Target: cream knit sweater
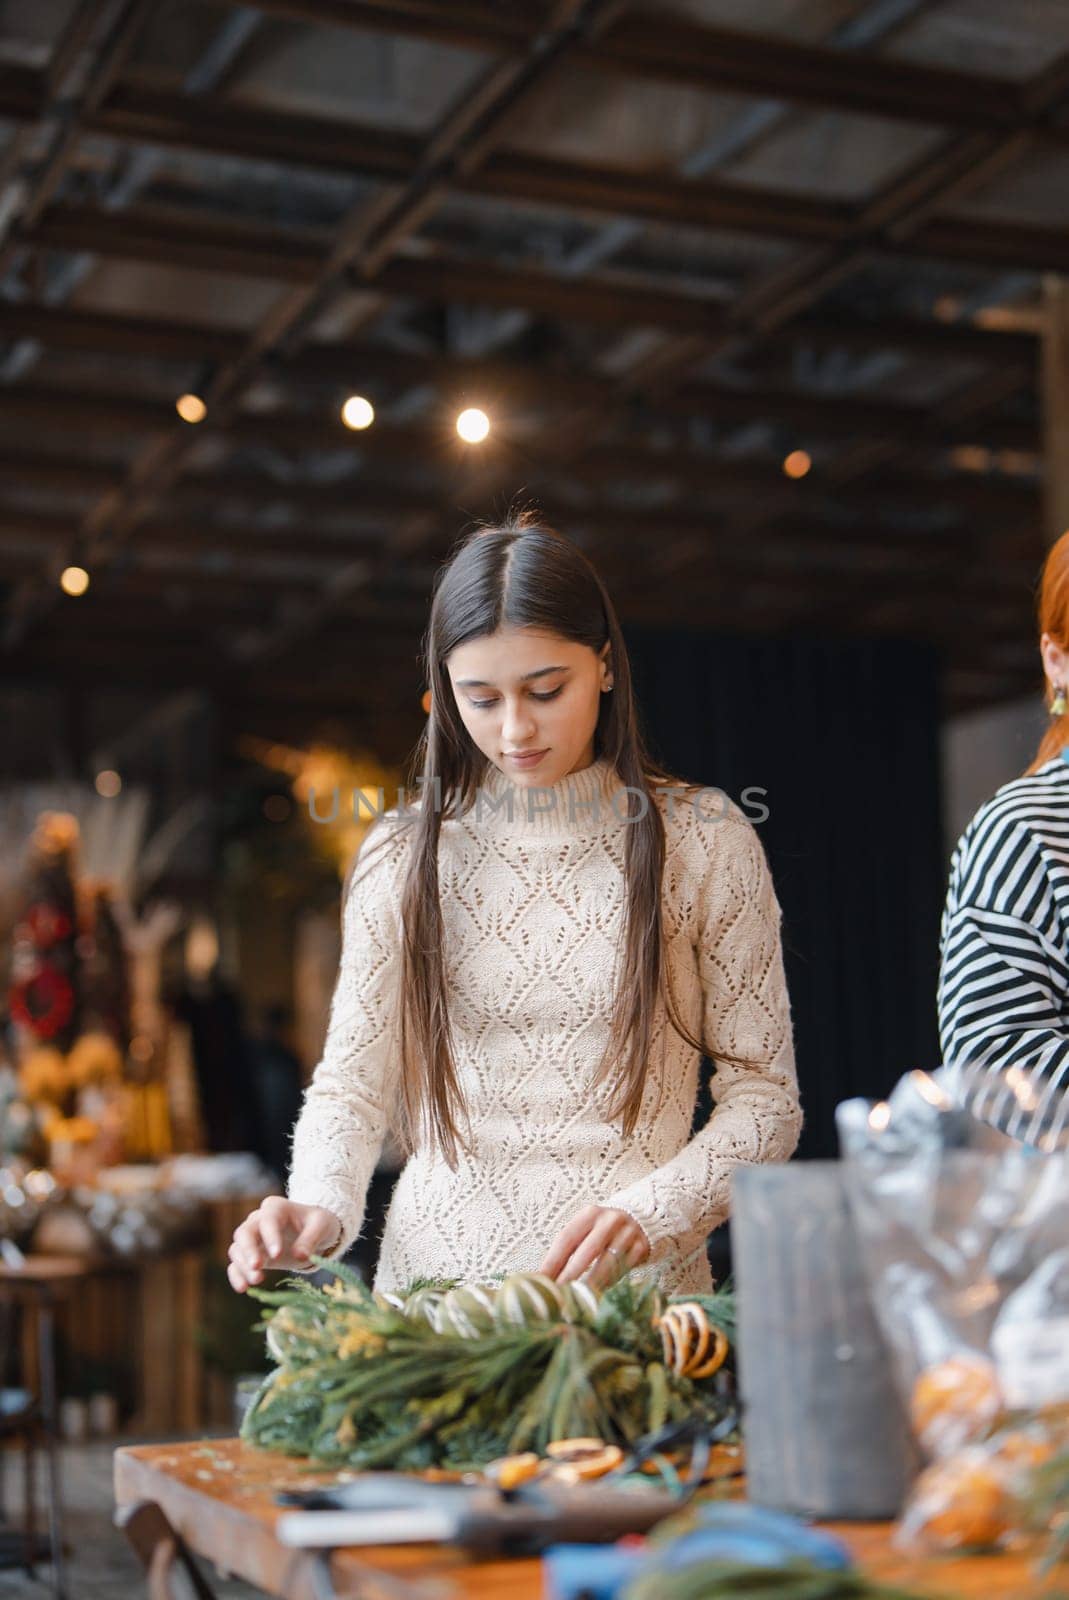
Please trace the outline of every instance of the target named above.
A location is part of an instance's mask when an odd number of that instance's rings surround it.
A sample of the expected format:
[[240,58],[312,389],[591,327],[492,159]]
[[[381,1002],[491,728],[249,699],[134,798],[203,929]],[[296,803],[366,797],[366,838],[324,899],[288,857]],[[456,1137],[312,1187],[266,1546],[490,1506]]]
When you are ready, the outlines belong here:
[[[610,1085],[591,1086],[608,1034],[616,944],[623,919],[627,797],[611,763],[601,760],[552,786],[526,792],[490,766],[478,801],[461,820],[442,820],[439,866],[450,1010],[459,1081],[470,1115],[469,1147],[455,1171],[426,1149],[416,1149],[398,1179],[385,1227],[375,1286],[391,1289],[422,1275],[484,1279],[497,1272],[536,1269],[554,1236],[581,1208],[591,1203],[625,1209],[643,1226],[653,1246],[648,1268],[670,1293],[710,1288],[705,1238],[728,1214],[731,1170],[738,1164],[787,1159],[795,1148],[801,1124],[779,934],[780,914],[761,843],[744,815],[710,790],[694,801],[657,795],[668,835],[662,901],[676,1004],[716,1065],[713,1115],[692,1139],[700,1056],[675,1031],[660,1004],[640,1121],[629,1139],[603,1113]],[[331,1209],[344,1225],[339,1254],[361,1231],[367,1187],[397,1098],[400,906],[407,850],[401,835],[355,882],[343,912],[343,948],[326,1041],[294,1131],[289,1197]],[[396,807],[374,823],[363,845],[398,827]]]

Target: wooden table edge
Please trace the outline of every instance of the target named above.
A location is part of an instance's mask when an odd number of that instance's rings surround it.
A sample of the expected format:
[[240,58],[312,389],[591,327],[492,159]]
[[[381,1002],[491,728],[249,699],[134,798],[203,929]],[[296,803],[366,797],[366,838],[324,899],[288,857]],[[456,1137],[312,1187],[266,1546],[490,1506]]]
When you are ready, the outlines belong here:
[[[206,1439],[169,1445],[134,1445],[117,1447],[114,1457],[115,1498],[119,1507],[147,1499],[156,1502],[191,1549],[233,1575],[286,1600],[313,1600],[309,1557],[279,1544],[273,1526],[283,1511],[270,1505],[271,1479],[316,1481],[303,1462],[254,1450],[235,1440]],[[819,1522],[815,1525],[843,1540],[863,1573],[922,1595],[957,1600],[1028,1600],[1048,1592],[1048,1585],[1039,1585],[1029,1560],[1022,1553],[954,1558],[912,1559],[893,1549],[890,1522]],[[346,1581],[371,1568],[398,1578],[452,1578],[464,1600],[485,1600],[506,1594],[509,1600],[543,1600],[541,1565],[538,1558],[473,1559],[450,1546],[390,1546],[336,1552],[334,1560],[340,1593]],[[229,1486],[240,1488],[239,1462],[245,1455],[264,1479],[262,1489],[248,1488],[248,1506],[230,1503],[207,1486],[216,1475],[204,1467],[204,1488],[167,1469],[176,1458],[188,1469],[198,1451],[204,1460],[237,1461],[223,1476]]]

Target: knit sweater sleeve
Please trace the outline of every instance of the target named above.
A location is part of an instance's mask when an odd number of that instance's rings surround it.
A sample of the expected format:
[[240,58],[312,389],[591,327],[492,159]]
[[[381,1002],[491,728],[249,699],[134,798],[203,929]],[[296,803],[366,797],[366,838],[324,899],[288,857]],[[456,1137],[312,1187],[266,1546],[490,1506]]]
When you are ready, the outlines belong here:
[[729,1214],[731,1174],[736,1165],[786,1160],[796,1148],[802,1123],[795,1068],[792,1030],[780,939],[781,914],[764,850],[752,825],[734,809],[720,820],[696,827],[695,837],[701,837],[695,951],[702,992],[702,1040],[715,1069],[711,1087],[715,1107],[706,1125],[666,1164],[605,1200],[606,1205],[627,1211],[641,1224],[651,1243],[650,1263],[697,1248]]
[[322,1056],[308,1085],[292,1138],[292,1158],[287,1194],[295,1202],[327,1208],[341,1221],[342,1231],[330,1255],[344,1254],[361,1230],[369,1181],[382,1149],[399,1070],[399,986],[401,947],[400,897],[403,884],[395,821],[388,814],[376,821],[362,842],[343,903],[341,956]]

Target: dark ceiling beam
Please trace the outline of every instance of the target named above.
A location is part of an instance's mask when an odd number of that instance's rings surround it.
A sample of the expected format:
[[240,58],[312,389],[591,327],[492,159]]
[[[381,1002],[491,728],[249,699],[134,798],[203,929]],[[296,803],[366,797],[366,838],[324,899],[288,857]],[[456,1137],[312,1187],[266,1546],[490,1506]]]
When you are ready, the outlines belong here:
[[0,119],[12,121],[36,121],[45,109],[47,92],[46,76],[43,72],[13,63],[0,63]]
[[800,442],[812,437],[859,437],[868,434],[893,435],[921,448],[970,443],[982,437],[996,441],[995,448],[1039,452],[1039,434],[1036,425],[993,416],[941,423],[925,408],[859,396],[841,397],[766,386],[733,387],[704,380],[656,395],[658,409],[699,416],[728,425],[772,420],[794,430]]
[[[430,383],[453,390],[484,386],[537,400],[613,397],[619,390],[614,380],[590,371],[572,372],[511,361],[418,353],[363,341],[311,342],[291,358],[278,357],[275,376],[310,384],[347,384],[373,377],[408,384]],[[188,363],[231,360],[243,344],[242,332],[203,324],[26,303],[0,303],[0,341],[31,338],[51,348]],[[800,318],[786,327],[783,337],[797,344],[862,352],[897,350],[925,359],[1032,368],[1038,361],[1039,339],[1029,332],[914,318],[875,319],[844,314],[834,316]]]
[[204,324],[157,318],[124,316],[109,312],[87,311],[40,303],[0,301],[0,341],[31,339],[52,348],[189,363],[229,358],[241,345],[242,334]]
[[593,51],[579,55],[582,64],[704,89],[710,88],[782,101],[789,104],[966,129],[1003,129],[1017,125],[1027,109],[1013,80],[992,75],[965,73],[862,50],[813,45],[767,33],[747,33],[708,25],[677,16],[668,21],[651,6],[622,17]]
[[[639,467],[646,482],[656,480],[659,466],[686,490],[687,484],[713,500],[724,491],[759,494],[766,503],[796,507],[834,503],[835,507],[873,515],[874,522],[886,524],[898,517],[905,521],[945,506],[977,519],[1035,522],[1041,502],[1037,488],[1028,481],[967,472],[932,475],[918,469],[857,487],[842,487],[819,471],[798,482],[788,481],[777,462],[766,458],[746,463],[703,456],[697,452],[647,452],[639,463],[627,447],[602,447],[575,462],[567,474],[570,480],[603,487],[635,480]],[[285,505],[301,517],[342,516],[356,511],[362,516],[394,517],[411,514],[430,503],[429,496],[362,476],[336,485],[286,484],[257,473],[229,474],[224,471],[188,475],[176,489],[173,501],[179,505],[245,503],[251,507]],[[531,481],[553,487],[556,475],[549,466]],[[659,515],[670,519],[676,506],[667,502],[661,512],[647,512],[651,525]],[[582,520],[592,508],[568,509],[568,520]],[[447,495],[442,496],[443,507],[448,515]]]
[[277,597],[227,581],[220,593],[202,586],[163,585],[156,577],[135,571],[129,571],[94,582],[85,596],[64,606],[63,632],[81,638],[85,631],[127,626],[139,620],[163,631],[186,631],[194,635],[222,625],[246,626],[273,610]]
[[[577,66],[690,86],[705,91],[719,90],[797,105],[966,129],[997,129],[1015,125],[1028,110],[1013,79],[966,73],[868,52],[807,44],[765,33],[755,34],[711,26],[649,7],[623,15],[593,48],[579,46],[571,58]],[[466,48],[494,52],[516,46],[533,35],[545,13],[541,7],[535,22],[527,22],[512,9],[501,5],[442,5],[435,0],[401,0],[392,4],[352,3],[345,0],[254,0],[268,14],[324,26],[345,26],[434,39]]]
[[24,242],[35,249],[87,252],[103,257],[144,261],[191,269],[263,279],[272,283],[306,285],[314,282],[329,244],[329,236],[317,230],[286,230],[244,222],[236,224],[168,208],[129,207],[114,215],[91,206],[60,202],[53,206]]
[[0,451],[0,485],[15,491],[26,488],[44,489],[67,494],[89,496],[104,492],[121,477],[121,465],[109,466],[89,459],[73,459],[66,455],[38,452]]
[[[844,204],[709,179],[685,179],[672,174],[565,161],[503,149],[474,171],[458,173],[453,186],[458,191],[697,228],[735,230],[802,240],[830,240],[839,236],[850,218],[851,208]],[[193,106],[185,96],[127,85],[117,91],[93,121],[94,131],[132,142],[148,142],[222,155],[253,158],[394,182],[408,181],[419,164],[421,140],[375,127],[239,107],[199,97]]]
[[43,93],[36,121],[21,128],[0,158],[0,185],[5,186],[8,203],[0,230],[0,275],[5,274],[17,251],[22,235],[35,224],[58,191],[77,150],[85,124],[121,74],[135,42],[158,0],[81,0],[69,13],[42,77]]
[[973,218],[958,214],[934,218],[915,231],[893,238],[889,251],[915,257],[980,262],[987,266],[1036,271],[1069,272],[1069,228]]
[[[382,540],[349,532],[327,535],[305,525],[286,529],[202,518],[192,521],[171,517],[147,519],[142,525],[143,540],[138,549],[179,558],[209,554],[216,560],[239,564],[259,555],[283,555],[342,563],[357,557],[378,555]],[[70,535],[70,519],[53,513],[31,512],[11,507],[0,501],[0,546],[22,535],[60,548]],[[209,581],[217,567],[200,566],[189,562],[191,574]],[[274,580],[283,583],[290,581],[286,576]],[[425,510],[428,504],[425,496],[420,503]],[[392,515],[401,515],[400,507]]]
[[[222,469],[189,473],[176,485],[170,504],[222,505],[239,502],[258,509],[286,506],[308,517],[354,513],[360,518],[403,515],[427,506],[428,496],[409,491],[395,482],[388,485],[368,483],[359,477],[337,485],[298,484],[276,479],[269,474]],[[49,489],[86,497],[107,492],[122,483],[123,468],[62,456],[32,451],[0,453],[0,487],[16,494],[27,489]],[[256,535],[268,543],[294,537],[291,533],[268,527],[256,529]],[[189,536],[203,548],[213,544],[207,532],[213,525],[209,520],[190,532]],[[150,529],[157,524],[150,519],[145,525]]]
[[193,97],[135,81],[118,84],[94,118],[93,131],[124,141],[143,142],[218,155],[247,158],[386,180],[405,181],[418,166],[423,141],[418,136],[381,128],[372,123],[358,123],[239,104],[214,96]]
[[[783,560],[783,570],[804,572],[811,559],[814,568],[827,563],[829,580],[863,584],[873,573],[867,558],[870,541],[874,555],[886,561],[886,571],[895,570],[895,581],[902,593],[929,594],[933,575],[952,582],[955,592],[978,602],[1005,603],[1007,592],[1026,593],[1036,571],[1033,563],[1021,557],[999,530],[979,536],[973,526],[961,526],[934,536],[925,533],[875,529],[866,521],[844,522],[834,529],[804,508],[793,513],[768,520],[761,543],[753,547],[725,536],[721,542],[733,565],[749,570],[773,551]],[[857,560],[834,567],[838,559],[852,551],[857,553]]]
[[[208,544],[200,528],[189,529],[172,521],[154,525],[138,560],[139,575],[162,586],[171,581],[210,585],[230,579],[237,583],[298,590],[314,590],[332,570],[356,558],[366,546],[351,539],[339,538],[328,553],[318,539],[313,550],[295,529],[292,543],[283,550],[269,543],[228,539],[225,527],[219,527],[218,536]],[[0,505],[0,553],[17,563],[43,564],[60,556],[70,540],[71,519],[50,514],[15,510]],[[270,561],[283,555],[314,566],[315,571],[295,572],[290,565],[279,571]],[[32,544],[37,554],[27,553],[26,545]]]
[[49,417],[56,430],[68,429],[88,437],[131,439],[142,437],[168,425],[176,415],[174,407],[157,401],[139,400],[118,394],[82,395],[38,385],[19,384],[0,389],[0,418],[14,426],[21,424],[49,426]]
[[1039,356],[1039,337],[1025,330],[1008,330],[974,322],[929,320],[919,317],[859,317],[844,311],[833,316],[813,314],[796,318],[783,328],[783,336],[800,343],[808,341],[818,346],[868,353],[880,349],[901,351],[923,360],[973,362],[1035,366]]
[[230,626],[248,626],[253,615],[217,607],[200,615],[199,605],[186,613],[169,611],[161,605],[139,607],[129,602],[91,611],[80,609],[77,618],[64,615],[63,642],[69,656],[83,650],[88,659],[101,644],[122,644],[141,665],[159,649],[205,652],[209,636]]
[[[374,281],[376,292],[424,300],[517,307],[564,320],[656,327],[701,341],[744,336],[749,322],[741,308],[668,287],[636,286],[626,275],[568,278],[535,268],[502,267],[481,260],[436,254],[428,257],[397,255],[380,269]],[[188,209],[132,207],[117,216],[71,203],[55,205],[23,242],[40,250],[87,251],[105,258],[129,259],[302,286],[314,283],[329,240],[320,229],[284,229],[206,217]],[[862,228],[842,231],[841,244],[853,234],[858,249],[960,260],[983,266],[1069,270],[1069,229],[1043,229],[1017,224],[977,225],[955,218],[891,236]]]
[[[897,517],[906,527],[944,508],[974,520],[1032,524],[1039,516],[1040,494],[1030,481],[976,473],[935,474],[918,469],[855,487],[841,486],[818,469],[799,482],[786,478],[778,461],[766,457],[743,461],[711,457],[697,451],[649,449],[637,441],[632,445],[600,446],[573,463],[565,474],[533,463],[526,482],[538,494],[559,501],[559,481],[616,491],[620,485],[670,483],[687,498],[700,493],[706,516],[719,512],[718,497],[758,494],[768,507],[813,508],[818,515],[825,507],[871,517],[874,527],[892,525]],[[186,478],[175,494],[178,502],[270,504],[287,505],[300,517],[348,514],[400,516],[430,503],[429,498],[374,478],[361,477],[335,485],[284,485],[250,473],[235,477],[215,472]],[[564,503],[560,515],[578,524],[595,515],[609,521],[618,514],[609,500],[599,505]],[[652,529],[659,519],[670,520],[681,506],[678,498],[641,514]],[[467,510],[481,510],[465,498]],[[441,500],[448,513],[447,490]]]
[[846,203],[707,178],[682,178],[667,172],[651,173],[604,164],[581,163],[504,150],[472,179],[458,186],[462,192],[499,197],[517,203],[532,202],[556,207],[705,230],[750,233],[765,237],[831,241],[840,235],[853,209]]
[[[355,28],[424,38],[455,46],[494,54],[527,46],[539,29],[549,22],[552,7],[537,0],[526,0],[522,7],[502,5],[495,0],[452,0],[445,6],[438,0],[396,0],[388,5],[377,0],[264,0],[255,7],[268,15],[290,21],[324,27]],[[244,4],[247,0],[221,0],[226,5]]]

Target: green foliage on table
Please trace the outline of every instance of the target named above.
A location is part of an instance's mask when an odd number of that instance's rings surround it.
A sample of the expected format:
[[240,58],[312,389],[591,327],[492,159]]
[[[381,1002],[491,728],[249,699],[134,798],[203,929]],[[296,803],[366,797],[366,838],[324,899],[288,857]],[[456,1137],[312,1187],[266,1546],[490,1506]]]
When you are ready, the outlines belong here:
[[925,1600],[916,1592],[872,1580],[855,1571],[828,1570],[801,1559],[774,1568],[726,1561],[700,1560],[676,1571],[659,1569],[638,1578],[623,1591],[622,1600],[734,1600],[734,1596],[750,1600]]
[[[268,1349],[279,1365],[258,1392],[245,1417],[241,1436],[260,1447],[347,1468],[474,1468],[502,1455],[524,1450],[542,1451],[556,1439],[592,1435],[624,1446],[667,1421],[699,1413],[718,1419],[727,1407],[712,1380],[691,1381],[664,1367],[662,1340],[654,1320],[668,1303],[653,1282],[627,1276],[599,1295],[584,1285],[555,1285],[533,1275],[512,1275],[489,1288],[422,1282],[399,1296],[374,1295],[356,1275],[335,1263],[318,1261],[335,1279],[323,1288],[306,1280],[289,1280],[280,1290],[250,1290],[265,1306]],[[725,1333],[733,1327],[733,1297],[723,1290],[709,1296],[690,1296]]]
[[1041,1558],[1040,1571],[1045,1573],[1069,1556],[1069,1442],[1065,1442],[1046,1462],[1030,1471],[1020,1495],[1020,1509],[1024,1526],[1031,1531],[1047,1535]]

